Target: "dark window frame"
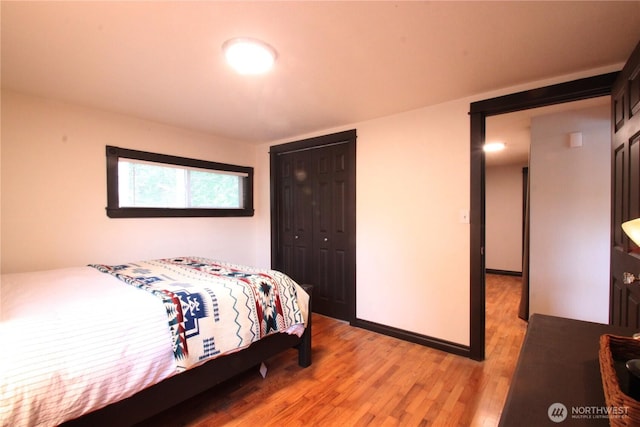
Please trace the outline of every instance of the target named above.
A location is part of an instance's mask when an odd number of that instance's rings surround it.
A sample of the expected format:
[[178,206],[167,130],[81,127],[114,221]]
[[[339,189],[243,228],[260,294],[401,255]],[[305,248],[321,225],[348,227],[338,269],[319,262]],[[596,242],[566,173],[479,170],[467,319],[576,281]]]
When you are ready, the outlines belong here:
[[[253,198],[253,187],[254,171],[253,167],[242,166],[168,155],[121,148],[113,146],[106,146],[107,180],[107,216],[111,218],[141,218],[164,217],[245,217],[254,215]],[[121,158],[188,167],[228,172],[242,173],[247,174],[243,189],[243,208],[162,208],[140,207],[119,207],[118,160]]]

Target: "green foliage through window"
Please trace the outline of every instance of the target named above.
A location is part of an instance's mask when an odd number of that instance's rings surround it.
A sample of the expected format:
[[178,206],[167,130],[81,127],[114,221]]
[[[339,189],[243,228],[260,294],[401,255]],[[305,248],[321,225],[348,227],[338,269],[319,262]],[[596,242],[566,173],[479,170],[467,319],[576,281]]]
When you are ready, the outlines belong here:
[[108,205],[107,212],[110,217],[188,216],[247,216],[253,214],[252,203],[252,187],[253,172],[252,168],[123,149],[107,146]]

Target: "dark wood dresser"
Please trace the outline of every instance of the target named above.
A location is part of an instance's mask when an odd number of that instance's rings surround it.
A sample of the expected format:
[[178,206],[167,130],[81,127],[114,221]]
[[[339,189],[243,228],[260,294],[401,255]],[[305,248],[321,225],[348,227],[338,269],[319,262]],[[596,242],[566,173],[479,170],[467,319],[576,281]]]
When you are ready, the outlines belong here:
[[[636,330],[595,323],[537,314],[533,314],[531,318],[499,424],[500,427],[547,426],[609,426],[609,419],[607,415],[601,415],[606,406],[599,368],[599,337],[604,334],[631,336]],[[561,422],[563,405],[566,410],[566,418]],[[550,407],[552,415],[555,410],[555,422],[550,415]]]

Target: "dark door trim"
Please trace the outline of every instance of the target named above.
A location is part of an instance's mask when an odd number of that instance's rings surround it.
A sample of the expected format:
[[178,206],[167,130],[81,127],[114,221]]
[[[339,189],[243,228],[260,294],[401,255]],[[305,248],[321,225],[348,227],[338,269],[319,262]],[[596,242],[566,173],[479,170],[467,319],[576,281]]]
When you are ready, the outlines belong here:
[[612,87],[618,73],[615,72],[554,85],[475,102],[470,104],[470,301],[470,358],[483,361],[485,357],[485,259],[484,255],[485,235],[485,160],[482,148],[485,138],[485,119],[489,116],[602,96],[611,95]]
[[[327,135],[309,138],[292,142],[270,146],[270,183],[271,229],[271,262],[272,268],[275,268],[275,260],[278,259],[278,253],[280,245],[278,229],[277,194],[277,157],[281,154],[314,149],[337,144],[349,143],[355,146],[357,135],[356,129],[352,129]],[[351,298],[349,312],[348,321],[352,324],[355,318],[356,312],[356,283],[355,278],[356,230],[355,203],[356,197],[355,188],[351,196],[354,209],[351,210],[350,227],[352,234],[349,239],[354,258],[352,267],[354,276],[352,289],[349,289],[347,298]],[[352,170],[353,175],[355,179],[355,164],[356,160],[354,155],[354,162]]]

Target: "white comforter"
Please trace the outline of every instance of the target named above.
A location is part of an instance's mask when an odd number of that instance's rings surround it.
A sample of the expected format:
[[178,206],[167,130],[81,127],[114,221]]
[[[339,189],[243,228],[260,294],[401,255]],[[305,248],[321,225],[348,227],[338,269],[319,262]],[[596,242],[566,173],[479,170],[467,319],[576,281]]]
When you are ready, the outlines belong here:
[[89,267],[82,267],[30,273],[3,275],[0,287],[1,306],[0,339],[2,343],[0,353],[0,420],[2,426],[49,426],[58,424],[127,397],[174,374],[176,370],[176,363],[172,352],[165,308],[156,298]]
[[[126,284],[114,277],[89,266],[30,273],[2,275],[0,286],[0,421],[1,427],[38,426],[54,426],[128,397],[175,374],[177,366],[172,347],[166,309],[161,300],[146,292]],[[296,284],[300,305],[306,323],[307,317],[308,295]]]

